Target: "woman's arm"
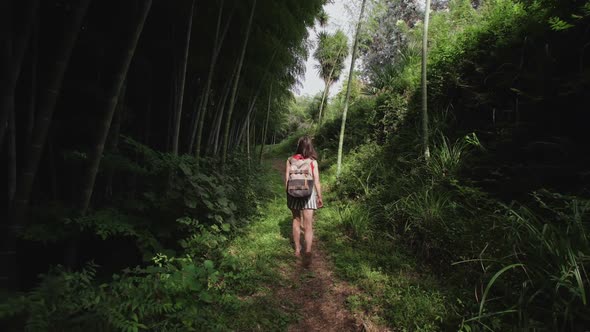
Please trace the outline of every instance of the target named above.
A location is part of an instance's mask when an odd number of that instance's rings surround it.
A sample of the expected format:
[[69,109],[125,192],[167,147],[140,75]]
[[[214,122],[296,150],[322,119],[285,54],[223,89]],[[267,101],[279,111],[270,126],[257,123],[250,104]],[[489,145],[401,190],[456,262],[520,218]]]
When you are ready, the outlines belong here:
[[290,164],[289,159],[287,159],[286,164],[284,178],[285,190],[287,190],[288,181],[289,173]]
[[319,167],[317,161],[313,160],[314,166],[314,185],[316,190],[317,196],[317,201],[318,207],[323,207],[322,191],[321,187],[319,171]]

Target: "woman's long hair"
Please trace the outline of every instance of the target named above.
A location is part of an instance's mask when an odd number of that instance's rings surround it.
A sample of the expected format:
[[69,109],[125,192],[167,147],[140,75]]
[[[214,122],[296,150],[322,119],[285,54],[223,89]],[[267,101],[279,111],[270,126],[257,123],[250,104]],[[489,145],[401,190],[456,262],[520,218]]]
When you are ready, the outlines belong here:
[[298,141],[297,147],[296,154],[300,154],[305,158],[317,159],[319,157],[318,156],[314,148],[312,143],[312,139],[308,136],[302,136]]

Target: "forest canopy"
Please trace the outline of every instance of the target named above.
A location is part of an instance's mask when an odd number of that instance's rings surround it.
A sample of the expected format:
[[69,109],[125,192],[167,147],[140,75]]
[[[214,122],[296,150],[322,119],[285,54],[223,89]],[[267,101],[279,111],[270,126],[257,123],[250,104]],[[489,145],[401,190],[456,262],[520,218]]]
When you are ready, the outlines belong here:
[[[286,330],[302,311],[279,295],[285,287],[304,287],[314,272],[295,270],[296,263],[281,255],[290,250],[291,217],[284,201],[283,165],[300,136],[311,136],[318,153],[327,206],[318,212],[317,233],[336,276],[355,286],[345,300],[348,310],[368,321],[395,331],[581,331],[589,327],[590,249],[590,133],[587,129],[590,81],[590,1],[580,0],[342,0],[350,12],[349,27],[332,28],[327,10],[336,0],[130,0],[9,0],[0,2],[0,181],[3,191],[0,215],[0,329],[8,331],[107,331]],[[296,96],[308,61],[312,61],[323,90],[312,96]],[[290,273],[297,276],[296,282],[283,278]]]

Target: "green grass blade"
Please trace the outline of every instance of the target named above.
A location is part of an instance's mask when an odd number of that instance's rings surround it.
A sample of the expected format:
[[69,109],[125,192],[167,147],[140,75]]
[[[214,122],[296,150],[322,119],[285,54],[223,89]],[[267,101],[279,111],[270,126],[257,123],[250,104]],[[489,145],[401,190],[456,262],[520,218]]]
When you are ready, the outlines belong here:
[[482,297],[479,310],[479,316],[482,316],[483,310],[484,305],[489,292],[491,288],[497,279],[498,278],[505,272],[511,269],[518,267],[522,267],[524,265],[520,263],[515,263],[517,264],[512,264],[505,267],[495,273],[488,283]]

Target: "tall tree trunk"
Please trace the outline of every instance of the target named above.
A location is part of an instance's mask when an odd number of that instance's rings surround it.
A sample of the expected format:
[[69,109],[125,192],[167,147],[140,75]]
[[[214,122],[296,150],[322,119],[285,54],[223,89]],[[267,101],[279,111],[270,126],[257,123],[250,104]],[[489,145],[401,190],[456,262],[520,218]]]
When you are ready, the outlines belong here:
[[[216,125],[215,131],[214,154],[215,157],[218,157],[222,148],[223,143],[222,141],[223,137],[221,135],[223,134],[222,129],[222,121],[227,117],[226,112],[227,108],[226,106],[228,102],[232,89],[233,83],[237,76],[238,72],[239,63],[239,59],[237,59],[233,73],[231,79],[227,83],[222,103],[219,109],[220,113],[219,121]],[[238,96],[240,92],[242,85],[240,84],[236,93]]]
[[240,145],[243,136],[241,135],[242,131],[240,129],[244,127],[242,124],[246,122],[243,120],[236,119],[234,122],[234,126],[232,128],[232,134],[233,132],[232,138],[229,143],[229,148],[227,149],[231,152],[232,151],[238,151],[240,147],[241,147],[243,152],[243,146],[241,146]]
[[10,113],[10,111],[13,107],[14,98],[10,98],[10,94],[8,90],[5,92],[10,86],[9,82],[11,77],[10,68],[13,56],[14,29],[13,25],[14,15],[14,5],[13,1],[0,1],[0,151],[2,150],[5,134],[8,129],[8,124]]
[[[214,140],[214,132],[216,125],[217,121],[219,121],[220,113],[220,105],[218,104],[215,110],[213,115],[212,124],[209,128],[208,137],[205,146],[206,146],[205,151],[205,155],[209,155],[211,152],[212,145]],[[218,102],[219,103],[219,99]]]
[[31,78],[30,76],[31,81],[29,98],[28,111],[25,145],[23,146],[30,146],[32,140],[35,120],[35,114],[37,103],[37,67],[38,35],[38,31],[37,24],[35,24],[33,35],[31,39],[31,51],[30,49],[31,57]]
[[148,88],[146,98],[145,110],[146,114],[145,119],[145,128],[144,135],[143,144],[149,146],[149,140],[151,133],[151,128],[152,106],[152,73],[148,65],[148,69],[146,70],[147,76],[147,82]]
[[240,128],[238,121],[236,120],[235,122],[234,120],[232,126],[230,126],[230,132],[228,146],[237,146],[237,143],[240,132],[239,131],[239,126]]
[[[259,95],[258,92],[252,99],[249,104],[246,116],[247,119],[249,119],[254,111],[256,102]],[[241,142],[245,129],[245,121],[244,123],[243,121],[241,126],[238,125],[238,135],[237,139],[238,143]]]
[[[17,81],[21,71],[24,55],[37,19],[39,6],[39,0],[32,0],[30,5],[27,9],[24,19],[23,29],[12,41],[8,41],[6,46],[5,53],[6,58],[0,69],[1,80],[0,87],[0,147],[2,146],[5,134],[8,127],[8,122],[11,112],[14,112],[14,97]],[[6,24],[12,24],[11,16]]]
[[323,92],[321,101],[319,109],[318,118],[318,131],[320,127],[321,129],[322,117],[322,113],[324,104],[326,99],[329,92],[329,88],[330,86],[328,81],[325,82],[325,87]]
[[214,122],[214,127],[210,131],[210,139],[211,141],[208,145],[207,150],[207,154],[211,154],[217,156],[219,143],[220,131],[224,113],[226,103],[229,96],[231,83],[234,77],[232,75],[232,78],[226,82],[226,86],[223,91],[223,96],[221,100],[218,104],[215,123]]
[[[199,110],[201,110],[202,94],[198,95],[195,95],[191,108],[192,108],[191,117],[191,127],[190,131],[191,135],[188,142],[188,147],[187,152],[188,154],[192,153],[196,137],[197,128],[198,124],[198,120],[200,116]],[[196,89],[196,85],[193,90],[194,92]]]
[[[167,131],[168,135],[166,137],[166,146],[165,151],[170,152],[172,151],[173,131],[173,126],[176,107],[178,89],[177,88],[177,78],[175,72],[171,77],[170,92],[170,96],[168,108],[169,110],[169,115],[167,121]],[[176,70],[174,67],[174,60],[173,63],[173,71],[176,72]]]
[[203,129],[208,106],[211,86],[212,81],[217,60],[231,21],[233,16],[233,8],[229,15],[222,32],[221,37],[219,35],[223,9],[224,1],[221,0],[219,13],[217,23],[212,55],[206,84],[204,88],[204,94],[202,102],[200,105],[198,123],[196,137],[196,143],[195,156],[199,157],[201,153],[201,145],[203,133]]
[[152,4],[152,0],[143,0],[139,9],[139,13],[138,20],[128,42],[123,56],[115,72],[116,74],[110,88],[107,92],[102,112],[103,116],[98,125],[98,138],[95,146],[89,155],[89,165],[87,173],[83,182],[83,188],[80,203],[80,214],[85,215],[88,208],[94,187],[95,181],[104,147],[106,140],[123,83],[127,76],[128,70],[146,19],[150,10]]
[[[252,126],[252,148],[255,154],[256,150],[256,127],[255,118],[257,117],[254,117],[252,121],[253,125]],[[251,159],[250,156],[248,157],[249,161]]]
[[57,202],[59,195],[57,176],[57,170],[56,166],[54,149],[55,141],[55,135],[52,129],[52,131],[49,135],[47,146],[47,155],[49,158],[49,166],[50,180],[52,199]]
[[[274,60],[275,54],[276,56],[276,51],[275,51],[272,56],[266,67],[265,72],[265,74],[259,84],[258,88],[254,97],[249,104],[247,114],[249,118],[254,110],[254,109],[256,101],[262,90],[263,85],[267,78],[269,73],[269,68],[272,64]],[[239,129],[238,131],[239,135],[237,140],[239,144],[240,141],[241,142],[244,132],[245,128],[243,124]]]
[[[126,80],[121,89],[120,96],[116,106],[115,111],[113,122],[107,138],[106,147],[107,152],[113,154],[117,152],[118,148],[118,144],[120,132],[121,124],[124,114],[125,103],[126,93]],[[105,195],[107,198],[111,198],[113,193],[113,180],[114,172],[112,168],[107,170],[106,175],[106,180]]]
[[[231,84],[225,93],[221,104],[219,108],[220,115],[217,122],[215,127],[214,142],[213,152],[214,156],[218,156],[220,151],[220,147],[222,144],[221,139],[221,130],[224,117],[226,112],[225,112],[228,99],[230,95],[231,89]],[[229,81],[232,82],[234,81]]]
[[357,45],[361,27],[362,19],[365,7],[366,1],[367,0],[363,0],[355,34],[355,38],[352,51],[351,63],[350,67],[348,80],[343,113],[340,133],[337,163],[337,176],[339,176],[341,171],[343,144],[344,136],[345,132],[345,128],[347,113],[349,105],[349,101],[353,75],[354,71],[354,64],[356,59]]
[[21,228],[25,222],[24,217],[30,197],[32,186],[37,172],[40,159],[46,140],[55,107],[61,88],[66,68],[79,33],[84,18],[91,0],[80,0],[74,11],[72,20],[64,33],[65,37],[58,49],[58,53],[49,72],[51,72],[50,79],[47,86],[42,92],[38,111],[35,122],[35,131],[30,145],[27,149],[24,167],[17,183],[17,189],[12,204],[12,215],[13,223],[16,228]]
[[[15,37],[11,35],[7,36],[0,43],[6,43],[2,46],[5,59],[0,65],[0,146],[1,148],[7,128],[15,137],[10,139],[9,146],[9,153],[16,163],[16,133],[14,99],[16,84],[21,71],[22,64],[27,45],[30,39],[34,24],[37,20],[39,9],[39,0],[33,0],[27,9],[24,19],[23,29],[19,35]],[[20,210],[14,209],[15,202],[20,198],[19,191],[19,182],[16,176],[16,164],[11,163],[9,185],[10,189],[8,198],[9,216],[0,226],[4,228],[1,235],[2,239],[0,257],[0,280],[5,288],[14,289],[18,288],[18,267],[16,255],[16,237],[19,232]],[[2,17],[2,23],[9,27],[4,32],[12,30],[12,8],[13,2],[3,1],[2,6],[3,14],[8,15]],[[27,193],[25,203],[27,203],[31,188]],[[8,122],[11,117],[13,123],[9,125]],[[26,176],[27,167],[22,174]],[[16,184],[13,183],[16,178]]]
[[262,161],[264,147],[267,134],[268,126],[269,119],[271,106],[272,90],[272,82],[269,89],[269,94],[267,112],[263,129],[262,133],[261,146],[259,158],[259,163],[263,162]]
[[250,137],[250,117],[247,117],[246,122],[246,128],[247,133],[246,138],[247,154],[248,166],[250,166]]
[[246,30],[245,40],[240,55],[236,78],[233,85],[231,97],[226,120],[226,124],[224,132],[224,137],[221,164],[223,168],[226,162],[228,145],[229,143],[229,134],[231,123],[231,118],[236,101],[236,97],[238,85],[240,78],[240,74],[247,47],[252,23],[256,6],[256,0],[253,0],[253,2]]
[[12,201],[16,188],[17,159],[16,158],[16,132],[15,117],[15,113],[14,108],[10,113],[9,118],[8,135],[9,133],[8,148],[8,159],[9,163],[8,172],[8,202]]
[[173,133],[172,152],[174,155],[178,155],[178,147],[180,132],[180,128],[184,95],[184,89],[186,78],[186,70],[187,66],[191,35],[195,4],[195,0],[192,0],[188,19],[186,37],[184,47],[184,51],[183,58],[181,63],[178,101],[176,107],[174,121]]
[[256,114],[253,118],[252,123],[253,123],[252,134],[252,142],[254,154],[256,151],[256,136],[257,131],[256,128]]
[[424,158],[428,161],[430,157],[429,144],[428,116],[427,101],[427,68],[428,46],[428,30],[429,26],[430,6],[431,2],[430,0],[426,0],[425,10],[424,25],[422,45],[422,65],[421,63],[422,79],[422,122],[423,138]]

